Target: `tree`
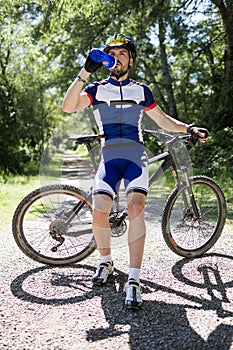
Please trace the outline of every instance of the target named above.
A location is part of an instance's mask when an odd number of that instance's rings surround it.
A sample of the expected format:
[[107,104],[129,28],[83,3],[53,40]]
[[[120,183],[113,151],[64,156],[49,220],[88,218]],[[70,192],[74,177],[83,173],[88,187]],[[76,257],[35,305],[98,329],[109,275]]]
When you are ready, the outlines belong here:
[[[216,131],[232,126],[232,78],[232,5],[230,0],[130,0],[126,2],[122,0],[93,0],[90,4],[79,0],[73,1],[41,0],[35,3],[21,0],[5,0],[0,9],[0,72],[0,124],[1,128],[0,143],[0,153],[1,169],[15,171],[18,167],[23,172],[26,165],[33,161],[38,163],[44,146],[57,124],[66,117],[61,111],[61,102],[67,88],[84,63],[86,54],[92,46],[101,47],[109,34],[120,32],[133,36],[137,45],[138,57],[131,71],[132,78],[145,81],[154,92],[157,102],[168,113],[186,122],[192,122],[210,128],[215,138]],[[106,76],[107,72],[104,68],[95,74],[94,78],[99,79]]]
[[52,90],[54,78],[47,73],[47,69],[50,64],[44,52],[42,43],[36,40],[33,36],[34,23],[33,23],[35,8],[30,8],[31,5],[20,1],[15,1],[13,11],[8,11],[13,4],[7,1],[1,9],[1,28],[0,67],[1,74],[0,79],[0,125],[1,129],[0,142],[0,170],[7,171],[14,173],[19,172],[27,172],[27,169],[39,164],[40,157],[42,153],[44,143],[52,130],[56,124],[56,120],[62,117],[57,107],[55,91]]
[[221,117],[223,117],[223,126],[233,126],[233,122],[232,118],[233,114],[233,25],[232,27],[233,19],[233,2],[230,0],[211,0],[217,7],[221,16],[225,32],[225,50],[223,56],[224,68],[222,88],[222,92],[220,97],[219,102],[222,106]]

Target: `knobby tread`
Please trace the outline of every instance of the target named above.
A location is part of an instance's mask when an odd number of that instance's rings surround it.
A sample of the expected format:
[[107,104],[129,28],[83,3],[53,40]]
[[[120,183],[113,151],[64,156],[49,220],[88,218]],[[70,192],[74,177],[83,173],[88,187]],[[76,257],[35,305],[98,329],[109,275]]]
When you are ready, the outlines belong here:
[[206,252],[214,245],[219,238],[221,234],[225,224],[227,213],[227,209],[225,197],[220,187],[213,179],[206,176],[200,176],[194,176],[190,178],[191,182],[195,185],[196,184],[202,184],[207,186],[212,189],[218,200],[219,211],[219,215],[216,221],[216,227],[212,235],[208,241],[202,246],[198,248],[191,250],[185,249],[177,245],[173,238],[173,234],[170,228],[170,217],[173,206],[181,193],[186,187],[185,185],[181,186],[176,186],[171,193],[166,201],[162,216],[162,233],[165,241],[168,247],[175,253],[183,257],[194,258],[202,256]]
[[[56,191],[69,193],[79,197],[82,199],[87,197],[87,193],[83,190],[79,188],[75,187],[71,185],[61,184],[55,184],[53,185],[48,185],[38,188],[34,190],[24,197],[17,207],[14,213],[12,221],[12,229],[14,238],[18,246],[25,255],[38,262],[50,265],[65,265],[72,264],[78,262],[82,260],[91,254],[96,248],[96,244],[94,238],[90,241],[88,245],[80,252],[75,255],[61,259],[49,257],[42,256],[31,247],[27,242],[21,229],[21,225],[23,218],[23,216],[27,209],[33,204],[35,200],[46,195],[50,193],[52,194],[56,192]],[[88,200],[88,204],[91,208],[92,205],[91,200]]]

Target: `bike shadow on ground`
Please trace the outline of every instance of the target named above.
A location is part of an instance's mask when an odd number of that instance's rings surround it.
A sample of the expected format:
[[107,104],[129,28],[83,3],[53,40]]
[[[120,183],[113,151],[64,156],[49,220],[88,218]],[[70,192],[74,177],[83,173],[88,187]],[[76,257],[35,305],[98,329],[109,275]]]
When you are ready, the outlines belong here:
[[[124,305],[124,298],[123,289],[127,277],[125,273],[116,269],[106,285],[102,287],[92,287],[90,280],[95,268],[89,265],[79,264],[63,267],[53,267],[43,266],[25,272],[14,279],[11,284],[11,291],[14,296],[26,302],[54,306],[71,304],[88,303],[90,299],[100,297],[101,304],[108,327],[91,328],[86,330],[86,341],[93,343],[97,341],[120,336],[127,333],[129,340],[129,348],[133,350],[145,349],[148,345],[152,350],[176,349],[225,350],[230,349],[233,339],[233,325],[224,323],[224,319],[228,317],[233,317],[233,312],[224,310],[222,303],[230,303],[226,290],[233,287],[233,280],[226,283],[222,281],[219,269],[216,264],[200,263],[197,268],[202,272],[203,281],[195,281],[184,275],[184,269],[191,259],[181,259],[172,266],[172,271],[174,282],[178,280],[184,284],[184,288],[180,289],[171,288],[172,282],[168,286],[147,280],[141,280],[144,300],[142,308],[136,311],[127,310]],[[187,310],[215,311],[218,318],[223,320],[209,335],[207,339],[203,339],[192,327],[187,317]],[[200,289],[207,289],[208,298],[186,291],[185,285]],[[220,254],[207,254],[203,257],[214,259],[229,259],[232,263],[233,257]],[[156,300],[155,295],[162,292],[170,297]],[[215,283],[209,278],[208,272],[215,276]],[[48,291],[48,280],[51,291],[50,297]],[[177,302],[178,298],[182,298],[182,303]],[[44,293],[42,283],[46,284]],[[214,295],[217,289],[218,296]],[[41,287],[38,288],[34,281]],[[95,326],[99,327],[97,322]]]

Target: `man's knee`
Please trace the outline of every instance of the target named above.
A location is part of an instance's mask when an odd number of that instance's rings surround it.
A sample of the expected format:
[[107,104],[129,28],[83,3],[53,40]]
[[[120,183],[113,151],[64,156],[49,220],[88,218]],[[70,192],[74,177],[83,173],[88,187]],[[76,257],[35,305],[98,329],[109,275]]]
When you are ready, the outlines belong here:
[[93,196],[93,208],[92,212],[93,220],[93,226],[100,227],[105,227],[107,224],[112,205],[112,201],[110,197],[106,195],[105,195],[100,194],[98,195]]
[[145,204],[144,200],[131,200],[128,204],[128,214],[129,220],[135,220],[136,218],[143,217],[144,213]]
[[109,215],[108,212],[101,211],[94,209],[93,209],[92,213],[93,219],[93,223],[100,223],[107,220]]
[[107,195],[102,194],[98,194],[93,196],[93,213],[95,210],[96,214],[97,212],[104,213],[110,213],[112,205],[112,199]]
[[137,203],[138,204],[133,204],[128,211],[129,220],[133,220],[140,217],[144,214],[144,206]]

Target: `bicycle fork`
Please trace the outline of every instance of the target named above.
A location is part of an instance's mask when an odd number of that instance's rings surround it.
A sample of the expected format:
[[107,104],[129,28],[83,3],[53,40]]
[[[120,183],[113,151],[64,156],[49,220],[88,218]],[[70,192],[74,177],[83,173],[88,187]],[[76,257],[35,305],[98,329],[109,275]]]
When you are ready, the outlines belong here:
[[[188,192],[182,191],[182,197],[184,204],[185,208],[184,209],[185,213],[184,220],[186,215],[189,216],[190,216],[191,213],[194,220],[195,221],[199,220],[201,218],[201,214],[199,212],[196,202],[194,194],[192,189],[192,185],[189,177],[187,172],[187,168],[186,166],[182,166],[180,167],[182,174],[181,176],[183,181],[186,185],[187,187],[187,191]],[[190,211],[189,200],[190,202],[192,210],[192,213]],[[187,197],[188,194],[189,199]]]
[[[187,170],[187,166],[181,165],[180,165],[176,156],[176,154],[172,146],[175,143],[178,136],[172,140],[168,142],[166,142],[166,144],[170,152],[172,158],[174,162],[173,169],[173,174],[176,184],[179,185],[180,181],[179,182],[178,168],[181,172],[181,183],[182,183],[186,184],[187,188],[187,192],[183,191],[182,192],[182,197],[184,204],[184,219],[188,217],[193,217],[191,218],[195,221],[199,220],[201,216],[199,212],[193,192],[192,187],[192,185],[189,178]],[[191,209],[189,203],[189,201],[191,205]],[[192,213],[191,211],[192,208]]]

